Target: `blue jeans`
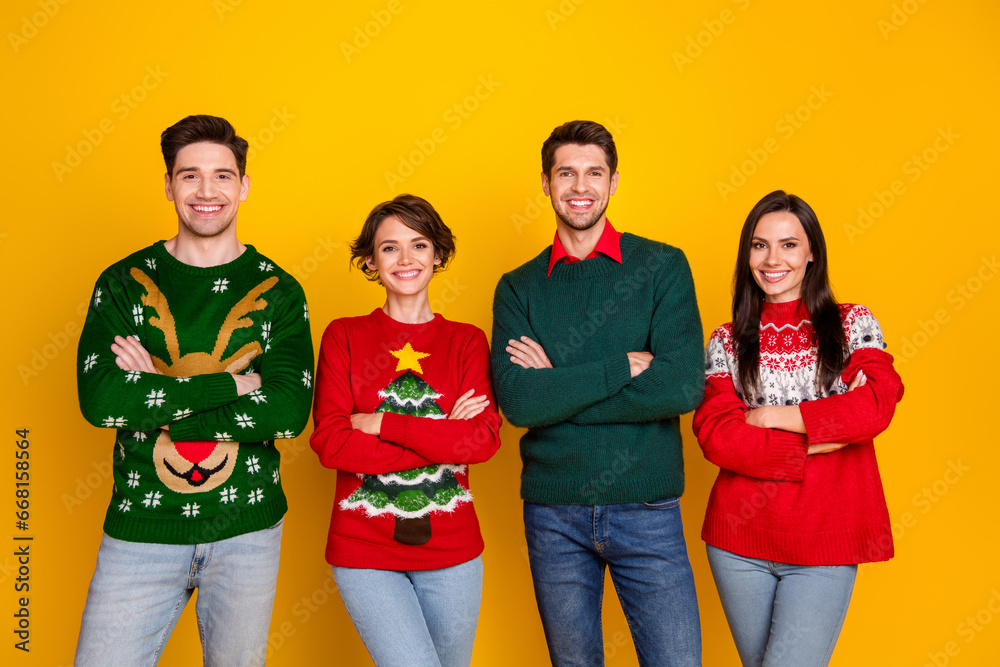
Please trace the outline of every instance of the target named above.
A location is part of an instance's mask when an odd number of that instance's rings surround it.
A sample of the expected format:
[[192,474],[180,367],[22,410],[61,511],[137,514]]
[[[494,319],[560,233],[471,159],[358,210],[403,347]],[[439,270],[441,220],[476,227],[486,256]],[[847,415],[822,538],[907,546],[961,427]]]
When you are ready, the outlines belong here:
[[708,558],[724,610],[743,665],[775,667],[785,665],[798,667],[823,666],[828,664],[841,630],[851,598],[857,570],[857,565],[828,566],[801,566],[745,557],[707,545]]
[[74,667],[116,665],[155,666],[184,606],[197,588],[196,614],[206,667],[264,665],[279,560],[282,525],[281,521],[273,527],[214,542],[196,545],[178,545],[129,542],[103,536],[83,615]]
[[481,601],[483,568],[481,556],[464,563],[443,569],[404,571],[333,567],[334,578],[346,608],[371,657],[378,667],[466,667],[470,664]]
[[701,665],[700,625],[695,587],[683,532],[678,498],[670,498],[655,502],[598,506],[552,505],[524,502],[524,523],[535,593],[552,665],[597,666],[605,664],[601,618],[605,566],[609,569],[635,644],[640,666]]

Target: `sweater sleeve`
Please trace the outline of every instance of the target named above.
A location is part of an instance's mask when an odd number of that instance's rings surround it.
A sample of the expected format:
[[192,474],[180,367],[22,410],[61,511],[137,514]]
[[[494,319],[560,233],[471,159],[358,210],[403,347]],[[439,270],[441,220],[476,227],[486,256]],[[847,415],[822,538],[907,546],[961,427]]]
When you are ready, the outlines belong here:
[[77,359],[78,394],[82,413],[86,420],[95,426],[132,429],[138,431],[154,430],[185,416],[212,410],[237,400],[235,380],[228,372],[212,373],[183,378],[176,378],[154,373],[121,370],[115,363],[116,356],[110,349],[115,336],[134,336],[142,342],[138,325],[142,308],[134,278],[126,273],[117,271],[118,266],[103,272],[95,287],[79,343]]
[[171,439],[175,441],[208,440],[234,440],[242,442],[255,442],[281,438],[292,438],[301,433],[307,423],[312,396],[313,350],[305,295],[300,285],[289,276],[284,276],[286,289],[274,297],[274,315],[265,348],[257,363],[262,385],[259,389],[218,408],[194,414],[171,425]]
[[489,374],[489,349],[485,334],[477,329],[464,349],[460,351],[462,375],[456,395],[460,396],[472,388],[477,396],[485,394],[489,402],[484,411],[471,419],[432,419],[392,413],[383,414],[380,438],[405,446],[432,461],[440,463],[468,464],[484,462],[493,456],[501,444],[499,433],[501,420],[496,408]]
[[[524,427],[541,427],[567,421],[585,408],[616,393],[630,381],[628,358],[623,354],[606,357],[582,364],[544,369],[526,369],[512,362],[505,348],[508,340],[528,336],[537,342],[539,338],[531,328],[525,304],[512,285],[508,274],[502,277],[497,286],[494,299],[491,365],[499,406],[513,425]],[[573,386],[575,391],[566,391],[567,386]]]
[[702,399],[704,388],[702,329],[690,267],[682,251],[671,247],[672,257],[664,260],[658,272],[660,276],[654,295],[655,300],[650,331],[650,351],[654,357],[649,367],[612,396],[591,405],[574,416],[572,421],[583,424],[626,422],[645,422],[671,418],[695,409]]
[[706,349],[706,365],[709,374],[706,382],[704,399],[695,411],[693,422],[694,433],[707,459],[719,467],[745,476],[778,481],[802,481],[808,448],[805,435],[773,429],[761,428],[747,424],[745,420],[746,406],[736,393],[732,377],[728,372],[720,372],[719,364],[724,364],[725,350],[721,334],[716,330]]
[[854,306],[845,317],[845,326],[851,353],[847,365],[840,378],[848,385],[860,369],[867,378],[865,385],[846,393],[799,404],[809,443],[852,443],[869,441],[887,428],[894,414],[895,406],[903,396],[903,383],[893,366],[893,357],[883,351],[884,343],[880,326],[868,309],[861,306]]
[[354,429],[350,420],[354,407],[350,376],[351,351],[346,330],[342,322],[335,320],[327,328],[322,337],[317,373],[313,415],[314,430],[309,442],[324,466],[354,473],[374,475],[407,470],[437,463],[406,447]]

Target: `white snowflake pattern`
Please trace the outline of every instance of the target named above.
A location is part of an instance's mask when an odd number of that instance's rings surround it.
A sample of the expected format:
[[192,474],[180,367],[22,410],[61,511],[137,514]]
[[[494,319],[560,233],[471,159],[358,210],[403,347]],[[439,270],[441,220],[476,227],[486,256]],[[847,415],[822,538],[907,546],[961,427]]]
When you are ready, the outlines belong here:
[[224,488],[221,491],[221,502],[228,504],[230,502],[235,502],[237,498],[237,489],[232,486],[228,489]]
[[173,416],[174,420],[180,419],[188,416],[192,413],[191,409],[180,409],[175,412]]
[[215,440],[220,441],[231,441],[232,437],[228,433],[224,432],[217,432],[215,435]]
[[303,305],[304,309],[304,319],[308,321],[309,319],[309,313],[308,306],[305,302]]
[[102,291],[99,287],[95,290],[93,302],[95,307],[99,305],[101,301]]
[[182,514],[187,517],[193,517],[199,515],[200,506],[196,503],[187,503],[182,508]]
[[151,491],[146,494],[142,503],[148,507],[157,507],[160,503],[160,498],[162,498],[162,494],[157,491]]
[[138,472],[133,470],[128,473],[128,478],[127,482],[128,486],[132,488],[136,488],[139,484],[139,480],[141,476]]
[[218,293],[226,291],[228,287],[228,279],[222,278],[214,281],[212,291]]
[[260,270],[265,272],[269,272],[273,270],[273,265],[270,263],[261,261],[259,265]]
[[114,418],[113,416],[108,416],[110,417],[105,418],[103,424],[104,427],[122,427],[126,425],[126,419],[123,417]]
[[130,499],[124,498],[117,508],[122,512],[126,512],[130,511],[131,503]]
[[279,482],[279,473],[278,469],[274,469],[272,472],[272,479],[274,484],[278,484]]
[[99,355],[93,353],[86,358],[84,364],[84,374],[88,371],[94,366]]
[[156,262],[155,258],[146,258],[145,262],[149,269],[154,270],[156,269]]
[[143,324],[144,318],[143,309],[141,305],[135,305],[132,307],[132,311],[134,322],[137,326]]
[[135,431],[133,434],[134,439],[138,441],[145,441],[147,436],[146,432],[140,431]]
[[293,432],[289,430],[284,431],[279,431],[275,433],[275,438],[293,438],[294,436]]
[[160,407],[164,402],[166,397],[164,391],[153,389],[146,397],[146,403],[147,407]]
[[251,504],[255,504],[263,501],[263,490],[259,488],[250,492],[248,498],[248,502]]
[[234,415],[238,425],[242,428],[254,427],[254,422],[250,416],[245,413],[241,415],[240,414]]
[[246,461],[248,468],[248,473],[256,473],[260,471],[260,467],[258,458],[255,455]]
[[311,373],[308,369],[302,372],[302,379],[301,377],[303,383],[306,388],[311,388],[312,378]]
[[141,376],[141,373],[138,371],[128,371],[126,375],[126,382],[133,382],[137,383]]
[[262,402],[266,403],[266,398],[263,394],[261,389],[258,389],[246,395],[253,401],[258,404]]
[[183,383],[190,382],[191,377],[178,377],[174,379],[176,380],[175,381],[179,383]]

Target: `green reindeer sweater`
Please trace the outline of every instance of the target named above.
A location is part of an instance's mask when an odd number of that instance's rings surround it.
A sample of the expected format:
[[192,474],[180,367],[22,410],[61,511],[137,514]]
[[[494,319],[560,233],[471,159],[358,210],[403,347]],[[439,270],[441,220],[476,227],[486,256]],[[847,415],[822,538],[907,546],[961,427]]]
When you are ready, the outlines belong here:
[[[113,454],[114,487],[103,530],[112,537],[128,541],[196,545],[266,528],[278,522],[288,508],[279,476],[280,456],[273,439],[296,437],[307,423],[312,394],[313,355],[306,298],[298,282],[249,245],[237,260],[215,267],[193,267],[175,259],[160,241],[107,268],[97,281],[80,341],[77,364],[79,398],[83,415],[92,425],[117,429]],[[115,336],[135,336],[150,354],[159,373],[120,370],[110,349]],[[232,373],[260,373],[262,388],[238,397]]]

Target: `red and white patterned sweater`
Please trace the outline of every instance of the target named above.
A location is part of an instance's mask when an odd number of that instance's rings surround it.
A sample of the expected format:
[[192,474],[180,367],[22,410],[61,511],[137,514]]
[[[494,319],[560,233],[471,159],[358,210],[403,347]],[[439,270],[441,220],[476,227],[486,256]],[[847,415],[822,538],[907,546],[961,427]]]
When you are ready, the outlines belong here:
[[[721,468],[709,500],[701,537],[710,545],[749,557],[803,565],[839,565],[888,560],[893,554],[892,535],[872,439],[888,426],[904,388],[893,367],[878,322],[864,305],[839,305],[850,354],[848,364],[828,396],[816,391],[817,354],[808,313],[802,301],[763,304],[760,327],[760,381],[757,389],[746,393],[739,389],[731,322],[715,330],[706,347],[706,394],[693,419],[694,431],[707,459]],[[760,428],[746,424],[745,411],[765,405],[796,405],[800,407],[807,434]],[[836,452],[806,456],[810,443],[852,443]],[[863,368],[867,383],[848,394],[847,384]]]

